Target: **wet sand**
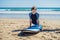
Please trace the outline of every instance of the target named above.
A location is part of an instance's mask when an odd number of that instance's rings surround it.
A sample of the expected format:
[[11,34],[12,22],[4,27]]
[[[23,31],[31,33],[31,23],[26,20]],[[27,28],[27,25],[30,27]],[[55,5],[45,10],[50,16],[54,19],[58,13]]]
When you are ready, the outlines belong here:
[[12,32],[14,30],[21,30],[25,28],[29,27],[29,20],[27,19],[0,19],[0,40],[60,40],[60,20],[52,20],[42,19],[41,18],[40,23],[43,27],[43,31],[36,34],[30,35],[28,37],[28,33],[27,36],[18,36],[19,33],[20,35],[20,31]]

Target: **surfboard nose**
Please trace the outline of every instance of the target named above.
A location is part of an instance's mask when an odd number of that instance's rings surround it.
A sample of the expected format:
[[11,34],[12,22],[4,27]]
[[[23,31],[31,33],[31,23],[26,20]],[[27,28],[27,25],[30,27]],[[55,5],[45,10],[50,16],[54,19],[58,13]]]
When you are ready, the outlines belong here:
[[39,25],[35,25],[35,27],[40,28],[38,29],[42,30],[42,25],[38,26]]

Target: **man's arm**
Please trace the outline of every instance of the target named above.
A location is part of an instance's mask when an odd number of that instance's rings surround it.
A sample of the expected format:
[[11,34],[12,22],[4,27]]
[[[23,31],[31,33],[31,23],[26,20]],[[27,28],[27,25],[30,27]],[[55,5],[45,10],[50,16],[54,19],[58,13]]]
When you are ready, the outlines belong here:
[[37,12],[36,17],[37,15],[37,21],[39,27],[39,14]]
[[38,25],[39,27],[39,20],[37,20]]
[[30,28],[32,23],[31,17],[31,13],[29,13],[30,23]]
[[30,26],[31,28],[32,21],[30,18]]

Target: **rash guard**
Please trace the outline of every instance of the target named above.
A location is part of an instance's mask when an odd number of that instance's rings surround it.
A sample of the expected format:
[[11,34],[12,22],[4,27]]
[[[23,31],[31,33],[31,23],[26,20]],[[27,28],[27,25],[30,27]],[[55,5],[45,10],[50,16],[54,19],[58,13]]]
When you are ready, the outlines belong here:
[[38,24],[36,20],[40,19],[39,18],[39,14],[38,13],[32,14],[34,13],[29,13],[29,16],[32,21],[33,24]]

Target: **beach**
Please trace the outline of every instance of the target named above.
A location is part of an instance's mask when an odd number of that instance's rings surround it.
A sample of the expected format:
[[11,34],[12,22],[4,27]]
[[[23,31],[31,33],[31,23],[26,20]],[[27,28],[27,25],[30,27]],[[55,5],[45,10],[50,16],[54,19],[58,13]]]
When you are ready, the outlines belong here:
[[[60,40],[60,0],[43,0],[45,1],[41,0],[0,0],[0,40]],[[30,28],[30,22],[32,18],[32,23],[33,23]],[[35,25],[33,24],[37,24],[36,21],[38,22],[39,25]]]
[[0,19],[0,40],[60,40],[60,20],[56,20],[50,19],[51,20],[47,19],[41,19],[39,20],[41,25],[43,26],[43,30],[42,28],[43,31],[38,33],[34,35],[29,36],[25,36],[23,37],[24,36],[19,36],[17,35],[21,32],[20,31],[14,32],[11,31],[16,30],[21,30],[25,28],[29,27],[29,19],[17,19],[19,18],[14,19],[10,18],[12,19],[6,18],[2,19],[4,18]]

